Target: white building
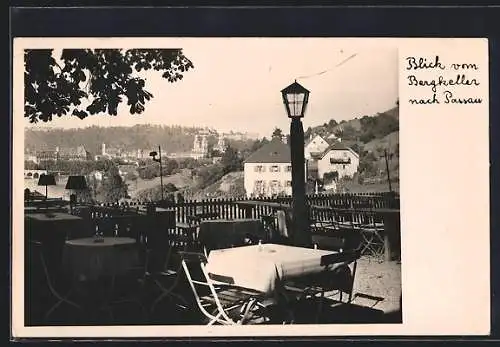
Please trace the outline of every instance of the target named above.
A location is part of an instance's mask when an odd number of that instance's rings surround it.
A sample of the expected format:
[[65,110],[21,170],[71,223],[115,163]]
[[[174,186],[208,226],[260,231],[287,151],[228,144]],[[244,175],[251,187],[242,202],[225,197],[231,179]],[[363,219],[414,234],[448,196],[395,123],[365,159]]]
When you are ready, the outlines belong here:
[[217,144],[214,148],[216,150],[221,153],[223,153],[226,151],[227,147],[227,142],[224,136],[222,135],[220,135],[218,139],[218,143]]
[[208,137],[209,133],[207,132],[200,132],[199,134],[195,135],[193,146],[190,156],[191,157],[195,159],[199,159],[204,158],[208,156]]
[[290,147],[278,139],[274,139],[259,149],[244,161],[244,187],[248,197],[257,196],[291,195],[292,191],[291,180],[291,164]]
[[311,159],[311,155],[322,153],[330,146],[329,142],[328,142],[323,138],[319,135],[311,135],[310,139],[306,143],[304,149],[304,155],[306,160],[310,160]]
[[338,178],[341,178],[345,176],[352,177],[357,172],[359,164],[359,156],[355,151],[339,142],[332,145],[326,149],[321,157],[317,161],[317,169],[318,177],[322,179],[325,173],[338,171]]

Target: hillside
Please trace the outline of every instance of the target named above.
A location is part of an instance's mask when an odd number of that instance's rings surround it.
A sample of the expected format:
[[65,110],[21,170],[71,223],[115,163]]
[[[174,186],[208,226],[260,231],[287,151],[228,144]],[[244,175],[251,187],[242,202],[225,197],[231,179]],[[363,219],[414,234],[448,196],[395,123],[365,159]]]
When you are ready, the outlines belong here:
[[[143,125],[137,125],[130,127],[121,126],[109,127],[103,127],[93,126],[81,129],[41,129],[25,128],[25,148],[36,150],[62,148],[75,148],[82,145],[93,154],[100,154],[103,142],[107,148],[114,148],[126,151],[134,151],[138,149],[154,149],[159,145],[168,152],[187,152],[192,149],[195,136],[203,128],[177,126]],[[250,146],[253,141],[249,133],[247,139],[237,139],[237,134],[229,134],[228,142],[237,149],[242,149]],[[209,146],[217,143],[217,134],[213,129],[208,138]]]
[[220,180],[209,186],[193,194],[194,199],[212,198],[225,197],[241,197],[245,195],[244,186],[244,171],[237,171],[235,172],[231,172],[223,176]]
[[384,149],[392,156],[389,162],[389,168],[391,176],[397,180],[399,177],[399,105],[396,106],[384,112],[378,113],[372,116],[365,116],[338,123],[333,119],[322,125],[307,129],[305,133],[307,139],[312,134],[318,134],[326,138],[329,134],[334,134],[342,139],[342,141],[345,145],[350,147],[360,155],[360,169],[364,178],[373,179],[377,181],[384,180],[386,176],[386,167],[384,155]]
[[327,123],[313,127],[309,127],[305,132],[305,137],[307,138],[312,134],[318,134],[322,136],[327,136],[331,134],[335,134],[343,139],[342,141],[349,140],[366,143],[375,138],[381,138],[392,132],[399,130],[399,107],[397,104],[395,107],[380,113],[370,116],[366,115],[362,117],[357,117],[353,119],[345,121],[345,120],[338,122],[334,119],[332,119]]
[[399,131],[396,131],[389,134],[382,138],[372,140],[363,146],[363,150],[374,153],[379,156],[376,164],[378,168],[384,171],[386,170],[384,158],[380,157],[384,155],[384,149],[388,151],[389,154],[392,154],[392,157],[389,161],[389,166],[391,173],[395,177],[399,177]]
[[[132,199],[140,198],[141,199],[146,198],[153,195],[156,190],[160,191],[160,180],[159,176],[149,180],[145,180],[138,178],[137,182],[133,182],[127,181],[128,187],[128,192]],[[193,185],[193,180],[187,174],[183,173],[178,173],[173,175],[163,177],[163,182],[164,186],[170,183],[174,185],[177,189],[182,190],[189,187]]]

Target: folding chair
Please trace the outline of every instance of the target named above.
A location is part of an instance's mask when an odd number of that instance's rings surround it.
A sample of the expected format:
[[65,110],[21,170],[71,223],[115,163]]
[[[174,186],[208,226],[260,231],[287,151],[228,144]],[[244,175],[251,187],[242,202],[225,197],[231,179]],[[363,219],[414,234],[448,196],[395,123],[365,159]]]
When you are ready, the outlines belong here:
[[369,212],[364,215],[364,221],[360,226],[361,234],[363,239],[363,243],[362,254],[367,255],[369,259],[374,258],[383,261],[384,253],[384,224],[378,217],[374,212]]
[[[342,255],[332,255],[333,261],[340,261],[342,264],[335,273],[335,278],[328,279],[331,284],[325,287],[328,291],[337,290],[340,301],[343,301],[343,292],[348,294],[347,304],[352,301],[353,288],[357,265],[357,260],[361,257],[362,237],[360,231],[354,228],[352,229],[338,229],[335,233],[328,235],[312,235],[314,248],[339,252]],[[324,275],[328,276],[328,272],[320,274],[320,278]],[[349,272],[349,267],[352,267]]]
[[[53,275],[55,271],[51,271],[48,267],[44,254],[42,242],[34,241],[29,241],[29,257],[30,255],[29,263],[35,267],[39,264],[43,271],[44,280],[52,296],[57,300],[44,314],[44,321],[48,320],[50,316],[61,304],[65,303],[79,310],[83,309],[82,307],[69,299],[73,291],[72,284],[63,285],[61,282],[56,281]],[[36,275],[37,270],[31,267],[28,271],[34,275]],[[37,290],[37,288],[30,288],[27,290]],[[37,285],[34,282],[33,285]]]
[[130,250],[137,251],[138,253],[139,264],[137,266],[130,268],[124,273],[116,275],[114,273],[111,278],[110,293],[110,299],[99,309],[102,311],[107,311],[109,314],[111,319],[114,319],[113,311],[115,307],[126,304],[133,304],[140,308],[144,318],[147,319],[147,311],[144,305],[144,300],[143,296],[145,287],[145,283],[144,279],[148,262],[148,257],[141,259],[140,255],[141,249],[141,245],[137,243],[135,244],[131,244],[115,246],[113,252],[127,252]]
[[221,282],[228,283],[235,282],[230,278],[207,273],[205,266],[207,259],[204,254],[200,253],[186,252],[180,252],[182,266],[198,307],[207,320],[207,325],[219,324],[226,325],[240,325],[250,323],[252,320],[259,319],[266,321],[267,317],[266,310],[267,306],[271,304],[272,300],[266,300],[264,293],[249,289],[239,287],[229,284],[221,284]]
[[[339,294],[339,302],[343,302],[343,293],[348,293],[348,298],[345,303],[352,303],[355,276],[357,268],[357,261],[361,255],[361,247],[355,247],[356,241],[359,245],[359,238],[355,235],[347,235],[353,232],[345,232],[343,236],[341,231],[337,237],[321,235],[313,235],[314,248],[331,250],[337,252],[322,257],[320,265],[325,267],[324,271],[313,275],[305,276],[289,281],[285,285],[285,290],[294,293],[299,293],[299,300],[315,298],[319,297],[318,307],[316,317],[317,322],[320,316],[327,292],[333,292],[329,297]],[[330,270],[333,265],[335,265],[335,270]]]
[[277,230],[277,218],[275,214],[270,214],[268,215],[264,215],[260,217],[264,230],[267,236],[268,240],[273,240],[278,231]]
[[[146,280],[151,280],[160,291],[160,295],[158,295],[151,305],[150,312],[153,313],[157,305],[163,300],[167,298],[172,299],[177,299],[176,305],[184,309],[190,306],[184,297],[175,291],[180,284],[181,263],[180,259],[176,259],[180,251],[185,251],[192,246],[193,239],[192,236],[181,233],[174,233],[171,231],[159,237],[161,238],[153,241],[162,245],[155,244],[156,247],[150,247],[150,255],[154,255],[160,252],[166,252],[166,255],[160,267],[154,265],[148,268],[146,275]],[[161,261],[161,257],[156,257],[156,259]]]

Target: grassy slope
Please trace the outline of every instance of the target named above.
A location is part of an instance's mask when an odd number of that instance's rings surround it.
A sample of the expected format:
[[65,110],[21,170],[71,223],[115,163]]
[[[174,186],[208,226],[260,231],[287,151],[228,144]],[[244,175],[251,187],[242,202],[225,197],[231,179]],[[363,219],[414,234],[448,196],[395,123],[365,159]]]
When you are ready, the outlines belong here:
[[[139,191],[150,189],[160,185],[160,177],[155,178],[150,180],[145,180],[138,178],[137,183],[137,190],[136,187],[136,182],[126,181],[129,185],[129,194],[133,199]],[[189,176],[183,173],[179,173],[177,174],[163,177],[163,184],[171,183],[175,185],[179,189],[180,189],[193,185],[193,180]]]

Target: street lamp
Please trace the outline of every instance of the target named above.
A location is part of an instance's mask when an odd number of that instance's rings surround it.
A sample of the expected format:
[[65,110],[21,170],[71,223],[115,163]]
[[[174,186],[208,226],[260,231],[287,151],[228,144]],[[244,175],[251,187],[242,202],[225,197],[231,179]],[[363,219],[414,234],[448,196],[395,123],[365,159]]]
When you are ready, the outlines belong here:
[[312,242],[309,230],[308,210],[306,204],[305,181],[304,132],[301,119],[304,115],[307,107],[310,91],[306,89],[296,81],[281,91],[283,101],[288,117],[291,118],[290,133],[290,147],[291,153],[292,175],[292,230],[294,244],[301,246],[309,246]]
[[149,155],[152,157],[153,161],[158,162],[160,165],[160,176],[161,194],[161,199],[162,203],[164,199],[163,193],[163,189],[162,170],[161,151],[161,147],[159,146],[158,145],[159,152],[159,158],[155,158],[158,154],[156,151],[152,151]]

